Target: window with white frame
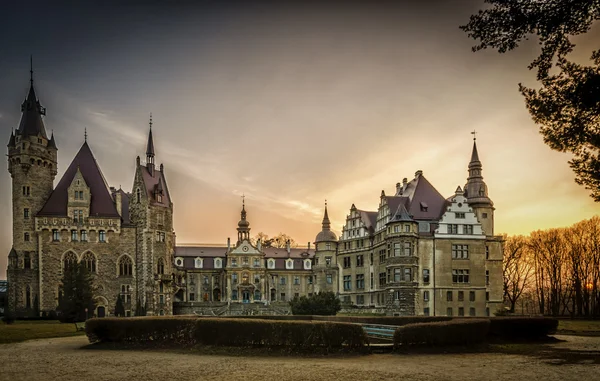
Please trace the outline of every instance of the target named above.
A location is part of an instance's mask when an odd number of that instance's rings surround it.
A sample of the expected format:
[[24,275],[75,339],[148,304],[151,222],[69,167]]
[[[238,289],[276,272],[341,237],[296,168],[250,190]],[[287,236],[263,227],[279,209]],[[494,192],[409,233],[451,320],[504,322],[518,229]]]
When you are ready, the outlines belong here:
[[203,259],[201,258],[195,258],[194,264],[195,268],[202,268],[203,266]]
[[268,268],[270,269],[274,269],[275,267],[275,260],[273,259],[269,259],[268,262]]
[[308,270],[312,269],[311,268],[311,263],[310,259],[306,259],[305,261],[304,259],[304,268]]
[[286,269],[293,269],[293,260],[289,259],[287,260],[286,261]]
[[219,258],[215,258],[214,261],[214,267],[217,268],[221,268],[222,266],[222,260]]

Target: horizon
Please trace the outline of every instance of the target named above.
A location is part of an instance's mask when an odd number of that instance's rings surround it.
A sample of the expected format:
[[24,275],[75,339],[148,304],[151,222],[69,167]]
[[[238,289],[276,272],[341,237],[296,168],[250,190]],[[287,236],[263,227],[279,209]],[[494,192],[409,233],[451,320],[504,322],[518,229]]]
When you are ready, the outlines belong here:
[[[454,194],[456,187],[465,185],[474,129],[484,177],[495,206],[496,234],[528,234],[535,230],[567,226],[598,214],[600,208],[576,182],[567,162],[571,156],[546,147],[517,90],[517,83],[534,84],[535,76],[526,66],[537,53],[536,41],[529,41],[517,51],[500,55],[493,51],[471,53],[473,42],[459,28],[481,5],[481,1],[464,1],[454,6],[439,1],[420,6],[391,4],[308,5],[308,9],[292,4],[266,6],[245,4],[234,8],[216,4],[180,7],[161,5],[145,8],[88,5],[69,8],[54,7],[25,18],[26,9],[8,9],[14,17],[0,27],[6,59],[0,62],[0,139],[8,140],[11,129],[19,125],[21,104],[29,86],[29,56],[33,55],[34,84],[39,101],[49,111],[43,122],[49,135],[53,130],[58,148],[58,170],[55,186],[85,140],[83,131],[108,184],[131,193],[136,156],[144,157],[150,112],[157,164],[163,163],[174,206],[174,222],[178,245],[225,241],[234,236],[244,194],[252,235],[286,233],[303,247],[319,233],[326,198],[333,231],[338,234],[352,203],[362,210],[376,210],[382,188],[388,195],[405,176],[410,181],[418,169],[445,198]],[[0,279],[6,279],[7,256],[12,243],[11,178],[6,168],[0,174]],[[576,39],[575,57],[586,60],[600,32],[596,28]]]

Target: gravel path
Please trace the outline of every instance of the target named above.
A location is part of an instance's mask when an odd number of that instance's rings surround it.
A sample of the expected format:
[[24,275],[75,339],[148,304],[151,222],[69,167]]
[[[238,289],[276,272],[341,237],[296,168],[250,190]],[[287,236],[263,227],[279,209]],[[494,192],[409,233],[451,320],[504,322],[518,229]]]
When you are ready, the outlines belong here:
[[314,358],[300,357],[276,357],[207,355],[192,353],[126,350],[85,350],[80,348],[88,343],[86,337],[75,337],[37,340],[14,344],[0,345],[0,380],[14,381],[39,380],[51,381],[114,380],[249,380],[387,380],[527,380],[596,380],[600,378],[600,337],[584,337],[562,336],[566,342],[549,345],[550,352],[544,356],[512,355],[495,353],[453,354],[417,354],[413,355],[379,354],[360,356],[334,356]]

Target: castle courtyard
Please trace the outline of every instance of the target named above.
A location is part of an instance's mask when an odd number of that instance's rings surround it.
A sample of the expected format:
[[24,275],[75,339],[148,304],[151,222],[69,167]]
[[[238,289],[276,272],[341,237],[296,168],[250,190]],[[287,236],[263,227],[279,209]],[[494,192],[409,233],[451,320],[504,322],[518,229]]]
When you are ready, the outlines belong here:
[[[383,354],[315,357],[285,356],[203,354],[199,352],[142,350],[81,349],[89,344],[85,336],[28,341],[23,343],[0,345],[0,380],[59,380],[64,381],[88,379],[101,380],[225,380],[248,379],[285,380],[520,380],[590,380],[600,374],[600,337],[557,336],[563,342],[535,345],[536,350],[514,347],[513,354],[503,353],[393,354]],[[505,349],[501,352],[512,352]]]

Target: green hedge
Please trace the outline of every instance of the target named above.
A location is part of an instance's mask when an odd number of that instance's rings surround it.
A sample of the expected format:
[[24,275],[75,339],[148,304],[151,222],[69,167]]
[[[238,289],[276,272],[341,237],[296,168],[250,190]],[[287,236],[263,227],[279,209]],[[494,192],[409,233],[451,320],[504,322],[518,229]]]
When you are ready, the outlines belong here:
[[183,346],[204,345],[249,347],[247,346],[285,347],[296,350],[311,350],[317,347],[328,351],[341,349],[362,350],[369,343],[363,328],[353,324],[326,322],[284,321],[257,319],[174,317],[166,318],[140,317],[138,318],[99,318],[87,320],[86,332],[90,342],[105,342],[145,344],[154,343]]
[[363,324],[403,326],[409,324],[439,322],[448,321],[452,320],[452,317],[440,316],[313,316],[313,320],[318,321],[344,322],[351,323],[363,323]]
[[491,338],[504,339],[524,339],[522,340],[543,338],[556,332],[559,323],[558,319],[543,317],[495,317],[490,319],[491,322],[489,334]]
[[427,345],[431,346],[464,345],[480,343],[486,340],[490,325],[489,319],[457,319],[451,321],[424,323],[409,324],[398,328],[395,332],[394,337],[394,347],[398,348],[402,346]]

